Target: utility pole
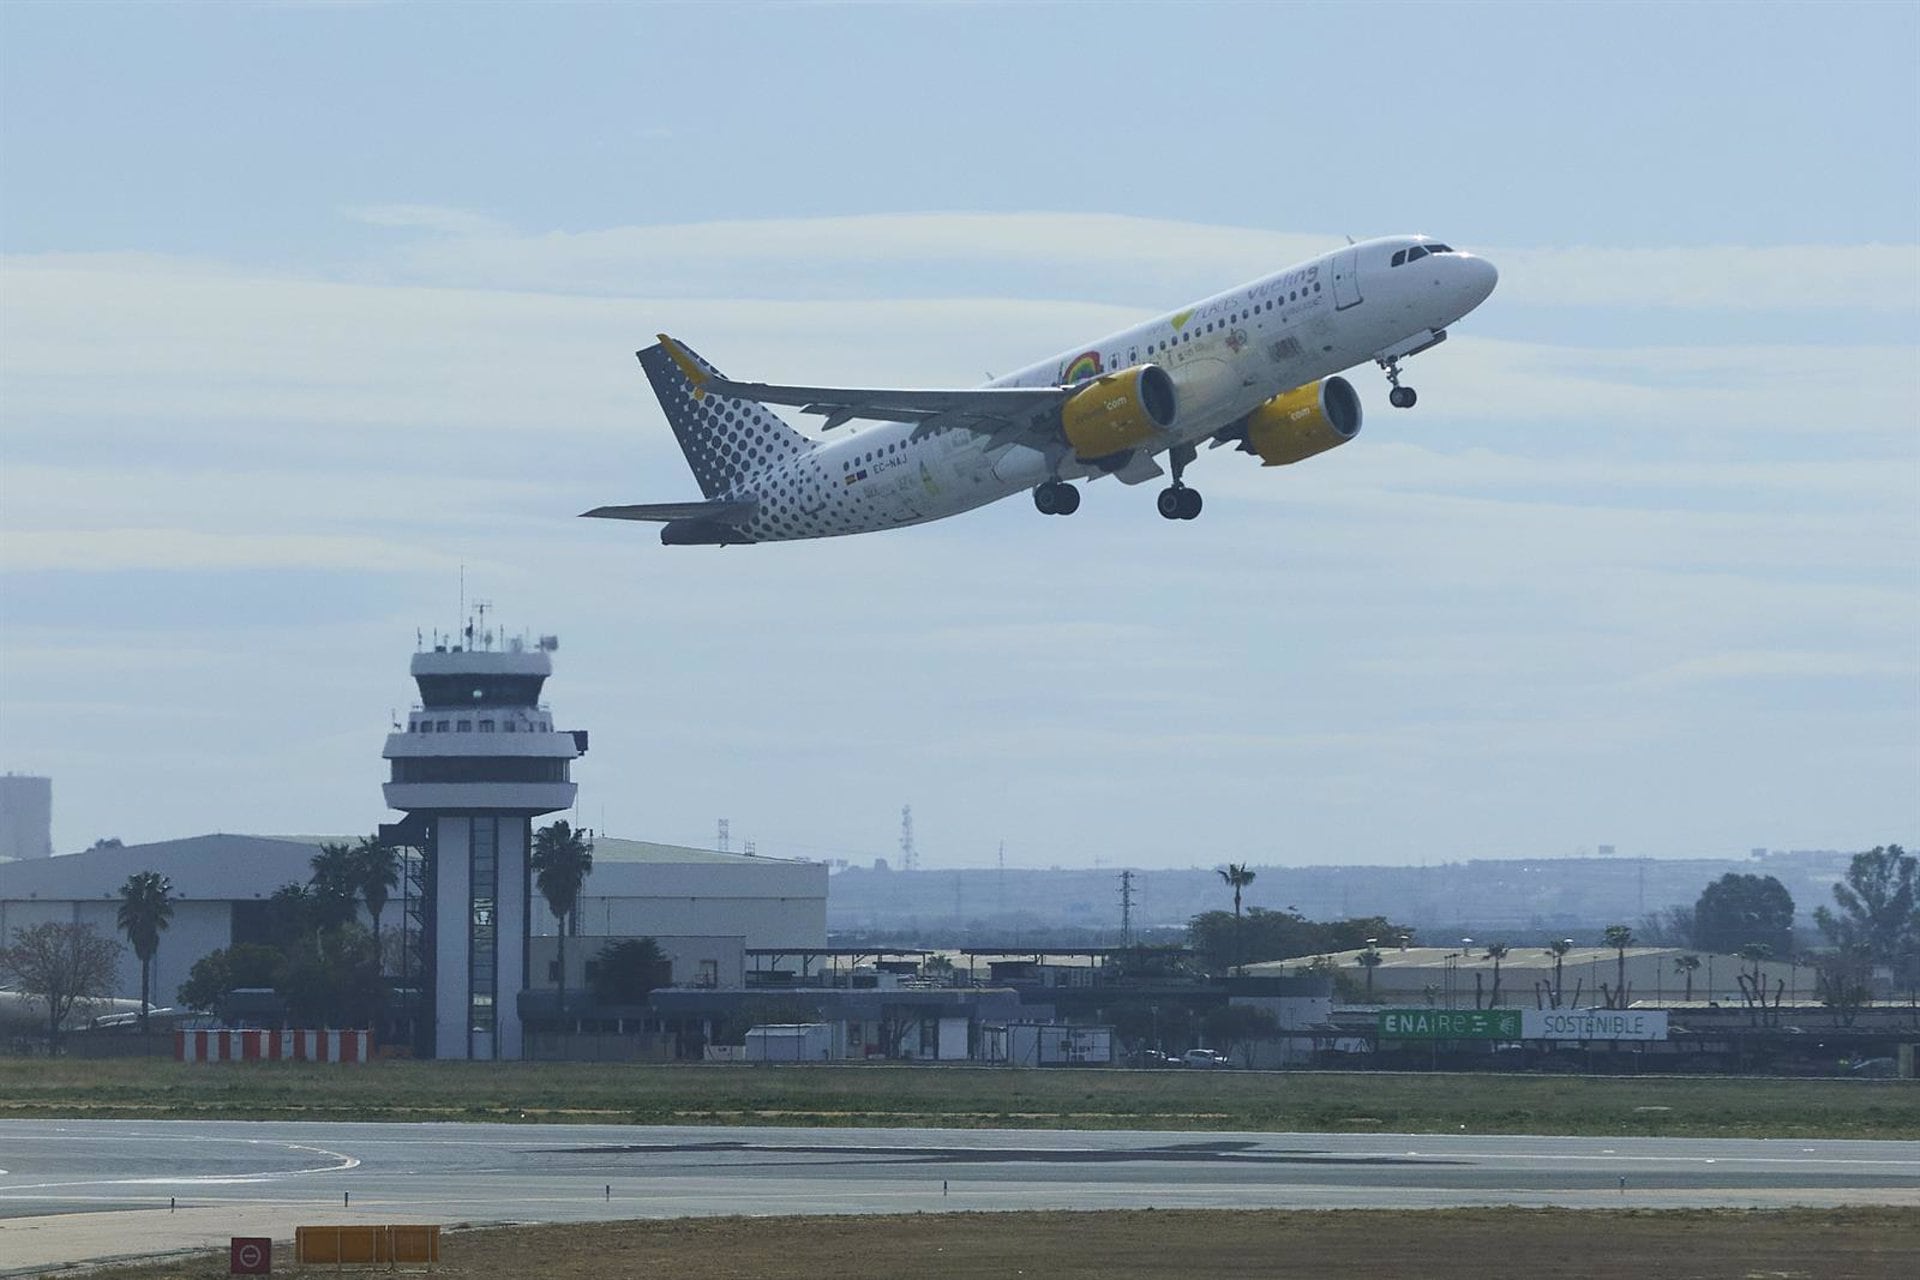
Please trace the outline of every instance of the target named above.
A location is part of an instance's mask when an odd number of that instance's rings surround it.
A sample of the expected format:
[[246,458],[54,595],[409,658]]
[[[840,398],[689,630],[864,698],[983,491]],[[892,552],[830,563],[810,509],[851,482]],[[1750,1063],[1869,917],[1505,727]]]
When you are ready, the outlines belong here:
[[1121,930],[1122,944],[1126,946],[1132,945],[1133,937],[1131,918],[1133,903],[1133,885],[1134,871],[1130,870],[1123,870],[1120,876],[1121,887],[1120,892],[1122,911],[1122,923]]
[[997,896],[997,913],[1003,916],[1006,912],[1005,851],[1005,843],[1003,839],[998,845],[996,886]]
[[717,850],[723,853],[730,852],[730,824],[728,818],[718,818],[717,829]]

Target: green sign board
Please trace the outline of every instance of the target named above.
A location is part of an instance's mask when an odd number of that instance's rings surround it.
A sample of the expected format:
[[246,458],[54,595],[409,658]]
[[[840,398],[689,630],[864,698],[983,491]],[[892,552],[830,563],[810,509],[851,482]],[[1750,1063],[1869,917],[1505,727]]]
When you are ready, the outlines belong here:
[[1466,1010],[1422,1009],[1384,1009],[1378,1013],[1378,1035],[1380,1039],[1458,1040],[1463,1039],[1494,1040],[1518,1040],[1522,1038],[1522,1011],[1515,1009]]

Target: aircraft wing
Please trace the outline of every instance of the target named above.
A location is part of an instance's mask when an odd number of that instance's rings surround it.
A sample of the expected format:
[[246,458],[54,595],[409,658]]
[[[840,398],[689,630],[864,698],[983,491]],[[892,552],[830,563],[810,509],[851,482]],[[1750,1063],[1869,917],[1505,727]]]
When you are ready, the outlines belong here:
[[734,381],[710,374],[688,358],[675,340],[663,334],[658,339],[698,392],[768,404],[786,405],[825,416],[824,429],[831,429],[854,419],[953,426],[990,435],[1018,432],[1039,415],[1058,407],[1078,389],[1070,387],[977,388],[967,389],[848,388],[809,387]]
[[749,520],[756,512],[759,503],[751,500],[717,500],[711,501],[603,506],[581,513],[582,517],[665,522],[681,520],[709,520],[721,523]]

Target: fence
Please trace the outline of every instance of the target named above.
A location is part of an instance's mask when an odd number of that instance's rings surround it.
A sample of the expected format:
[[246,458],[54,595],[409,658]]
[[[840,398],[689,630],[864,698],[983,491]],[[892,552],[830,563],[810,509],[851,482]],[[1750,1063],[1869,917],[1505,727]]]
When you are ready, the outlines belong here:
[[355,1064],[369,1061],[373,1051],[372,1033],[367,1030],[330,1031],[310,1030],[200,1030],[176,1032],[174,1057],[181,1062],[300,1061]]

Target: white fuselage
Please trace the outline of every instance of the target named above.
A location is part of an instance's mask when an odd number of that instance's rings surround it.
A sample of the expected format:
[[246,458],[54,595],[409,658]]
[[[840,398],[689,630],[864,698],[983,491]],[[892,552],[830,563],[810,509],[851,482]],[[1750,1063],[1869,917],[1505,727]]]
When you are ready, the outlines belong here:
[[[1394,267],[1393,255],[1432,242],[1427,236],[1375,239],[1349,246],[1057,355],[988,384],[993,387],[1059,387],[1150,362],[1168,371],[1177,391],[1177,414],[1171,427],[1136,449],[1142,460],[1201,442],[1279,394],[1403,348],[1457,320],[1489,296],[1498,275],[1484,259],[1449,249]],[[939,519],[1027,490],[1050,479],[1072,480],[1109,473],[1062,450],[1051,455],[1024,445],[994,445],[988,436],[965,429],[886,423],[855,430],[738,482],[727,497],[755,498],[762,508],[744,530],[754,542],[857,533]],[[804,513],[812,530],[802,535],[791,530],[794,513]],[[1148,467],[1140,480],[1160,473]]]

